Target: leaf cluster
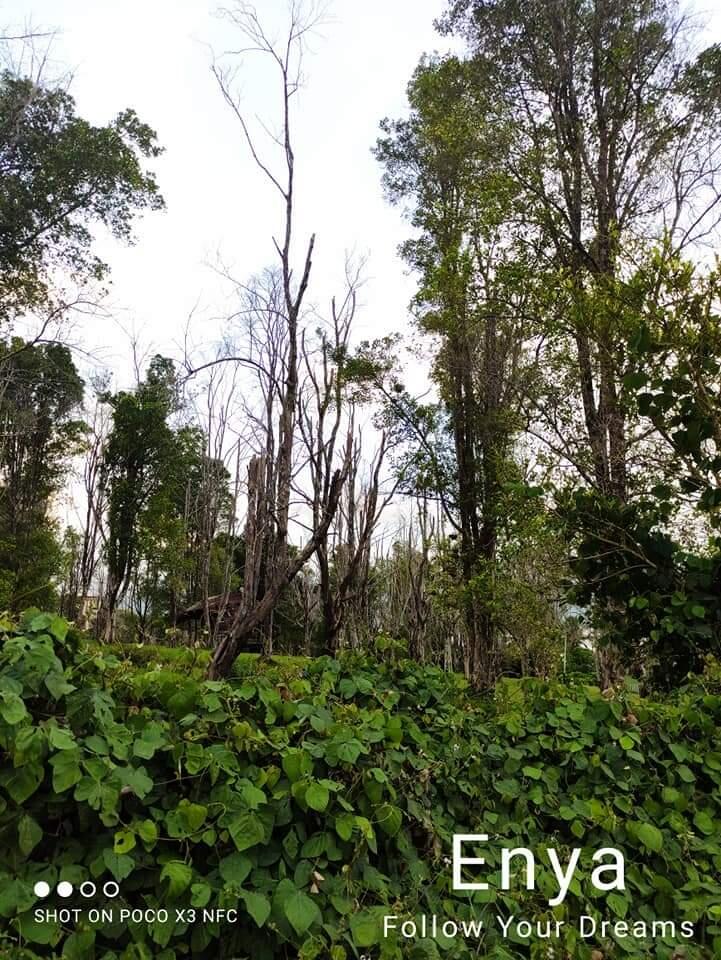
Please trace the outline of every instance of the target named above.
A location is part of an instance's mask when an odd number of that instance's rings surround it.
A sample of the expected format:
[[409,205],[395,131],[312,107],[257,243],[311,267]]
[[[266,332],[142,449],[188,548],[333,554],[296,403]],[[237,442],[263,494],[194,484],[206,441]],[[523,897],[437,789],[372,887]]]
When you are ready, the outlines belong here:
[[[630,684],[610,697],[593,687],[526,681],[500,683],[494,698],[474,699],[456,676],[391,657],[378,663],[359,655],[266,665],[259,660],[231,681],[209,682],[159,666],[149,671],[106,651],[78,645],[63,620],[33,611],[20,624],[2,623],[5,643],[0,659],[0,833],[0,912],[6,957],[23,957],[21,946],[48,958],[227,958],[249,951],[257,958],[354,958],[371,948],[386,960],[408,956],[471,958],[479,944],[450,941],[407,944],[381,934],[381,917],[388,912],[407,919],[422,912],[465,918],[512,914],[547,919],[554,880],[547,865],[539,870],[537,891],[499,889],[500,848],[504,846],[591,850],[610,844],[626,854],[627,890],[607,895],[578,876],[554,916],[571,921],[580,915],[694,920],[698,935],[686,945],[687,958],[709,958],[721,948],[719,913],[721,757],[714,746],[721,715],[721,686],[713,673],[664,701],[644,700]],[[112,879],[122,887],[114,906],[171,907],[169,922],[92,925],[84,919],[72,930],[33,919],[33,883]],[[453,891],[448,860],[453,833],[486,832],[494,835],[487,856],[489,891]],[[593,949],[671,960],[675,947],[669,938],[596,944],[579,940],[570,921],[559,946],[581,960],[590,960]],[[528,941],[502,940],[491,922],[479,948],[487,958],[532,957]],[[188,912],[221,907],[239,910],[237,924],[188,923]],[[174,906],[187,912],[176,921]]]

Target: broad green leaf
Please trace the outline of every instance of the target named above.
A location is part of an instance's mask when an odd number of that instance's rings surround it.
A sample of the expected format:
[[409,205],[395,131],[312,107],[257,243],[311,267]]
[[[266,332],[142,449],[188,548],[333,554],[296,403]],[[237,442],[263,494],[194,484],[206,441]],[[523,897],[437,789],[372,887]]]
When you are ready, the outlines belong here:
[[11,878],[0,884],[0,917],[8,918],[29,909],[36,903],[37,899],[30,884],[16,878]]
[[18,923],[20,932],[25,940],[35,944],[52,945],[56,944],[60,935],[60,926],[54,921],[47,921],[35,918],[34,911],[21,916]]
[[30,632],[37,633],[48,629],[54,618],[52,615],[45,613],[38,613],[37,615],[31,618],[28,624],[28,628]]
[[53,699],[58,700],[62,697],[76,690],[75,686],[67,681],[63,673],[55,671],[47,674],[44,679],[45,686],[53,698]]
[[338,746],[337,753],[339,760],[347,763],[354,764],[360,755],[362,749],[362,745],[358,740],[352,739],[342,743]]
[[639,838],[646,848],[654,852],[659,852],[663,846],[663,837],[661,831],[656,827],[649,823],[644,823],[639,827],[638,834]]
[[95,953],[95,948],[96,933],[93,929],[89,931],[78,931],[71,933],[69,937],[63,942],[63,956],[64,960],[93,960]]
[[129,767],[117,767],[113,773],[114,778],[118,780],[122,787],[131,792],[140,799],[144,799],[153,787],[153,782],[148,775],[144,767],[137,768]]
[[191,803],[186,800],[182,800],[178,808],[181,819],[190,833],[194,833],[198,831],[205,821],[207,816],[208,811],[207,807],[196,803]]
[[337,817],[336,816],[335,825],[336,832],[343,840],[347,841],[351,838],[355,824],[355,818],[353,814],[349,813],[344,813]]
[[224,881],[229,884],[240,887],[252,869],[252,863],[248,856],[240,853],[233,853],[221,860],[219,866],[219,872]]
[[124,854],[128,853],[136,847],[136,838],[135,834],[132,830],[122,829],[115,833],[114,838],[114,845],[113,849],[115,854]]
[[297,782],[312,771],[312,759],[306,751],[299,749],[287,749],[281,760],[283,771],[291,782]]
[[629,903],[622,895],[612,892],[607,897],[607,901],[616,916],[623,918],[625,917],[628,911]]
[[397,745],[401,743],[402,737],[402,722],[400,717],[396,715],[389,717],[386,723],[386,737],[393,743]]
[[43,767],[38,763],[31,763],[14,770],[0,771],[0,782],[10,796],[17,804],[22,805],[39,787],[43,779]]
[[313,923],[320,923],[322,918],[319,908],[313,899],[302,891],[297,890],[284,901],[284,912],[290,924],[298,935],[304,934]]
[[247,890],[241,890],[240,895],[245,905],[247,911],[253,919],[258,927],[263,927],[270,914],[271,908],[270,902],[266,897],[259,893]]
[[192,880],[193,874],[192,868],[182,861],[178,860],[172,860],[165,864],[160,875],[160,880],[168,880],[168,894],[171,899],[175,899],[181,895],[190,885]]
[[26,718],[28,714],[22,699],[18,694],[10,691],[0,691],[0,715],[5,722],[11,725],[16,725]]
[[124,854],[117,854],[111,849],[107,848],[103,850],[102,858],[107,868],[117,882],[119,883],[128,876],[134,869],[135,863],[132,857]]
[[694,823],[700,832],[708,836],[714,833],[714,826],[712,818],[705,811],[698,811],[694,817]]
[[149,819],[144,820],[134,824],[134,827],[138,835],[147,844],[152,844],[158,839],[158,828],[155,822]]
[[20,819],[18,826],[18,843],[21,853],[26,856],[30,854],[43,837],[43,832],[37,821],[25,813]]
[[330,795],[328,789],[320,783],[314,782],[309,785],[305,795],[306,804],[314,810],[321,812],[327,808]]
[[376,824],[380,830],[389,836],[395,836],[398,832],[402,824],[402,814],[399,808],[387,803],[385,803],[376,808],[375,817]]
[[265,830],[262,821],[255,813],[249,812],[238,815],[229,826],[229,831],[237,850],[241,852],[263,842],[265,838]]
[[61,793],[77,783],[82,778],[82,772],[80,766],[80,751],[76,749],[66,749],[52,756],[49,762],[53,769],[53,789],[55,793]]
[[54,616],[48,625],[48,630],[53,637],[62,643],[65,639],[68,632],[69,626],[68,622],[64,619],[58,616]]
[[191,905],[196,908],[204,908],[209,903],[213,891],[211,886],[204,882],[200,882],[191,884]]
[[53,725],[48,729],[48,739],[51,746],[58,750],[64,750],[75,749],[78,745],[71,731],[64,728]]
[[239,793],[244,803],[250,810],[254,810],[267,803],[268,799],[263,791],[258,788],[246,779],[244,779],[238,782],[237,787]]
[[350,921],[351,935],[354,946],[359,947],[366,947],[374,945],[380,941],[381,932],[376,914],[368,910],[364,910],[350,917]]

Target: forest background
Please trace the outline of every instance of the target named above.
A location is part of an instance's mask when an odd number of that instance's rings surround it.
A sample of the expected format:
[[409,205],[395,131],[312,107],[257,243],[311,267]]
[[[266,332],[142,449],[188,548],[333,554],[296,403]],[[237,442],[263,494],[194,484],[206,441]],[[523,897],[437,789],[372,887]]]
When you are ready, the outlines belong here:
[[[53,607],[100,638],[202,643],[215,649],[211,674],[225,674],[241,648],[310,653],[362,646],[381,632],[406,645],[414,658],[462,671],[481,687],[506,674],[552,675],[592,650],[604,685],[625,671],[661,684],[677,683],[715,649],[717,638],[717,269],[713,254],[718,212],[718,52],[704,43],[698,16],[643,2],[636,6],[554,7],[534,30],[529,7],[455,5],[436,22],[441,36],[467,54],[425,55],[412,77],[406,118],[385,120],[375,150],[388,199],[407,213],[412,236],[400,248],[417,285],[411,301],[412,334],[376,329],[363,298],[369,268],[363,255],[345,255],[333,293],[315,292],[322,248],[306,225],[316,207],[303,174],[327,153],[325,141],[296,140],[309,49],[329,27],[327,11],[292,7],[286,31],[243,6],[220,12],[221,35],[249,45],[208,53],[207,75],[246,162],[237,193],[243,198],[260,189],[277,218],[267,231],[268,263],[244,274],[220,252],[207,268],[227,306],[220,321],[198,295],[164,351],[126,324],[133,380],[99,363],[88,331],[125,327],[103,285],[111,279],[108,251],[133,238],[136,221],[166,217],[162,185],[151,170],[164,161],[155,131],[127,109],[109,126],[93,126],[78,115],[68,76],[58,73],[52,38],[30,27],[5,41],[5,216],[2,602],[10,610]],[[154,249],[143,268],[159,280],[146,308],[166,315],[167,272],[183,265]],[[239,66],[261,62],[252,76],[266,119],[250,107]],[[504,66],[491,63],[489,36],[504,47]],[[329,185],[349,187],[349,167]],[[136,243],[122,257],[144,260]]]
[[[519,915],[542,919],[688,920],[694,935],[681,946],[673,930],[581,938],[570,921],[558,943],[566,957],[708,958],[721,952],[721,755],[717,750],[721,697],[721,269],[717,255],[721,194],[721,47],[698,13],[658,0],[452,0],[417,27],[418,5],[372,6],[336,27],[328,10],[298,2],[259,9],[236,1],[209,24],[210,45],[169,42],[206,19],[203,5],[158,5],[148,17],[67,4],[68,20],[114,91],[72,77],[72,50],[32,21],[5,28],[0,93],[0,729],[0,945],[14,960],[236,956],[345,959],[373,946],[384,957],[545,957],[549,944],[488,929],[480,943],[406,942],[379,934],[384,912]],[[447,862],[452,836],[491,827],[506,845],[623,849],[628,886],[605,896],[574,880],[566,903],[548,909],[549,869],[539,866],[539,884],[469,895],[452,889]],[[111,875],[131,907],[178,906],[175,922],[96,924],[36,918],[37,884],[79,886]],[[185,918],[210,904],[239,911],[235,928]],[[397,49],[389,25],[412,23]],[[314,64],[328,71],[315,101]]]

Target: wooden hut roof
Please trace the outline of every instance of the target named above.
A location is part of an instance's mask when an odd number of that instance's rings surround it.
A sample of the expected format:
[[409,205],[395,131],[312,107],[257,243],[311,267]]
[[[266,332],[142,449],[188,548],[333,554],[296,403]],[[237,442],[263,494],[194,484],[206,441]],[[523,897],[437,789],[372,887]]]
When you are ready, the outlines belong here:
[[[236,610],[242,599],[242,591],[232,591],[227,594],[219,594],[208,598],[208,608],[211,615],[217,615],[224,609],[225,613]],[[205,607],[204,602],[200,600],[177,613],[176,622],[180,624],[202,619]]]

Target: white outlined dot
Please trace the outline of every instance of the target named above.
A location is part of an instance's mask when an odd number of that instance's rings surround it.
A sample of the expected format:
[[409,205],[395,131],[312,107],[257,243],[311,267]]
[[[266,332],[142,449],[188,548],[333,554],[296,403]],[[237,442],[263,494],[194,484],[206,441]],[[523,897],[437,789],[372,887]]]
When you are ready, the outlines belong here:
[[91,881],[84,881],[80,886],[79,891],[81,895],[86,898],[94,897],[97,889],[95,884]]
[[44,881],[39,881],[35,883],[33,890],[36,896],[42,898],[47,897],[49,894],[51,889],[48,883]]
[[116,897],[119,893],[119,886],[116,882],[111,880],[106,882],[103,886],[103,893],[106,897],[111,898]]
[[61,881],[56,888],[57,892],[60,897],[67,898],[71,896],[73,892],[73,885],[67,881]]

